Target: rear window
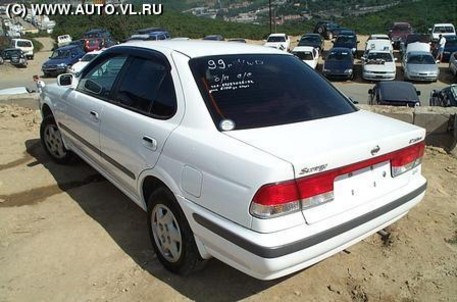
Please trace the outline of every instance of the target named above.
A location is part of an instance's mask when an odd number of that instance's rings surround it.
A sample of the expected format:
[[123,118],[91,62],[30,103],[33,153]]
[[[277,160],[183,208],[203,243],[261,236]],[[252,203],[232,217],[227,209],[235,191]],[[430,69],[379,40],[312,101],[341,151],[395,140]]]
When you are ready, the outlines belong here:
[[32,47],[32,43],[28,41],[17,41],[17,47]]
[[341,94],[323,78],[296,57],[289,55],[257,55],[228,55],[197,58],[190,60],[190,67],[208,109],[218,129],[223,130],[245,129],[279,125],[312,120],[344,114],[356,111],[355,107]]

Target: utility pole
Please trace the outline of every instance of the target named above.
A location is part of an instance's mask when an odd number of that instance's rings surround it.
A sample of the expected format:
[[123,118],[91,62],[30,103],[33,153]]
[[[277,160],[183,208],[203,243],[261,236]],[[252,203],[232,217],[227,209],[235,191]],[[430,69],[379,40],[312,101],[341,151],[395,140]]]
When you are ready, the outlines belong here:
[[272,13],[271,4],[271,0],[269,0],[269,31],[271,35],[272,32]]

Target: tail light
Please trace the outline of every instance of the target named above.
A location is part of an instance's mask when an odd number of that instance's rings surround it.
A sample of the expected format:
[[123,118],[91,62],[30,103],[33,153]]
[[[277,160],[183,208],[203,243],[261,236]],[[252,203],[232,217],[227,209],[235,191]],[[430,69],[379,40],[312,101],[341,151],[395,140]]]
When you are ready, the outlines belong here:
[[390,161],[391,165],[391,173],[392,177],[396,177],[420,165],[423,157],[425,146],[424,141],[400,150],[367,160],[321,173],[293,180],[277,183],[264,185],[258,190],[254,196],[250,206],[250,214],[259,218],[269,218],[291,213],[330,202],[334,199],[334,181],[336,177],[362,169],[386,161]]

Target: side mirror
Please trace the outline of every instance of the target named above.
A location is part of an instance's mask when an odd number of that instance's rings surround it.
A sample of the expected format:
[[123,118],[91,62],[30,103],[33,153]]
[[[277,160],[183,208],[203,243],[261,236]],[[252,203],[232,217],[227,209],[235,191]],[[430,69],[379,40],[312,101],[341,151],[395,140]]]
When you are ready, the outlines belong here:
[[349,100],[354,104],[359,104],[359,102],[355,100],[351,97],[349,97]]
[[373,94],[373,90],[371,89],[369,89],[368,92],[368,94],[371,94],[369,95]]
[[417,91],[417,95],[420,96],[421,95],[421,91]]
[[71,86],[73,81],[73,74],[67,73],[63,73],[65,74],[60,74],[57,78],[57,82],[59,86],[66,87]]

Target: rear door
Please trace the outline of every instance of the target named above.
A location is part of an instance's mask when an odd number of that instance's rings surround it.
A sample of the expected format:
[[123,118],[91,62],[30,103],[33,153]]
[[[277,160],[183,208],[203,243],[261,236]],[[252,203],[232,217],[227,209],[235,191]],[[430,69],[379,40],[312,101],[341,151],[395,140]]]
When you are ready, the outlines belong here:
[[180,121],[176,114],[177,109],[176,86],[173,80],[174,76],[167,58],[162,55],[146,51],[136,50],[130,54],[128,65],[120,78],[112,103],[106,105],[100,131],[100,136],[103,164],[108,172],[132,194],[138,197],[137,192],[137,186],[139,175],[146,169],[152,168],[156,163],[167,138]]

